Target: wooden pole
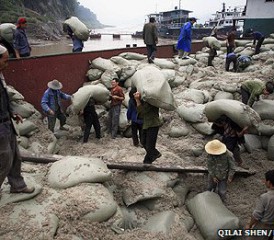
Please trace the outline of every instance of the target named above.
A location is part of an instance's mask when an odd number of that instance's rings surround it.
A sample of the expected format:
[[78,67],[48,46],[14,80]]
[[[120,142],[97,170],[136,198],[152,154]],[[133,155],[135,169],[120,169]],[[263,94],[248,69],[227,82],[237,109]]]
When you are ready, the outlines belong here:
[[[145,171],[166,172],[189,173],[208,173],[208,171],[206,167],[198,166],[190,166],[168,165],[163,165],[147,164],[132,162],[116,162],[110,161],[112,162],[105,162],[105,163],[109,169],[113,169],[131,171]],[[66,156],[54,155],[34,154],[30,154],[22,153],[21,156],[23,161],[33,162],[38,163],[51,163],[62,160]],[[235,175],[245,177],[253,175],[257,172],[251,171],[247,169],[239,168],[237,168],[235,174]]]

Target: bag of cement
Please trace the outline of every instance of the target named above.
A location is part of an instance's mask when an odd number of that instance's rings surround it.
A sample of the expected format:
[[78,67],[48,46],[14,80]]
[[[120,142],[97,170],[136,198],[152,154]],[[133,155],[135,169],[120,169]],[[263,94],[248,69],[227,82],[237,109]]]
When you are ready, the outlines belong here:
[[225,99],[221,99],[219,100],[213,101],[206,104],[205,109],[205,114],[208,119],[209,122],[213,122],[219,118],[220,116],[224,114],[241,127],[250,126],[254,126],[256,127],[261,120],[259,114],[254,110],[250,107],[246,105],[241,102],[234,100]]
[[214,100],[226,99],[230,99],[233,100],[233,98],[234,98],[232,93],[223,91],[219,91],[219,93],[218,91],[214,98]]
[[220,50],[221,46],[221,44],[215,37],[211,36],[207,37],[205,37],[204,36],[203,41],[205,45],[215,49],[216,50]]
[[183,136],[187,136],[189,133],[189,129],[181,127],[175,127],[173,126],[170,130],[170,131],[168,135],[172,138],[178,138]]
[[121,132],[125,131],[128,127],[127,113],[127,109],[123,108],[122,108],[120,112],[119,119],[119,129]]
[[202,122],[204,123],[193,123],[192,126],[195,130],[204,135],[211,135],[215,132],[214,131],[212,128],[212,123],[206,122]]
[[111,179],[111,173],[103,161],[97,158],[78,157],[68,156],[63,158],[59,161],[53,163],[49,170],[48,179],[49,185],[53,188],[68,188],[76,185],[82,183],[101,183],[107,181]]
[[176,63],[180,66],[195,65],[197,62],[198,61],[194,59],[189,57],[188,59],[183,59],[176,57],[175,60]]
[[79,88],[77,92],[72,95],[72,106],[71,108],[74,113],[78,114],[79,112],[80,111],[84,109],[90,98],[93,98],[96,102],[96,104],[103,104],[109,100],[109,94],[110,94],[107,88],[100,84],[97,85],[90,85]]
[[121,68],[110,60],[108,59],[106,59],[99,57],[95,59],[91,62],[92,67],[95,68],[99,69],[103,71],[110,70],[112,70],[118,74],[120,73],[121,69]]
[[178,176],[174,174],[166,173],[161,173],[143,172],[139,173],[135,172],[130,172],[126,175],[126,179],[125,184],[127,185],[123,187],[123,193],[122,197],[125,204],[129,206],[138,202],[146,200],[160,198],[166,192],[167,188],[175,184],[176,180]]
[[116,72],[112,70],[107,70],[102,74],[101,79],[101,80],[103,84],[107,89],[111,89],[111,82],[113,79],[114,78],[118,78],[118,76]]
[[220,82],[218,82],[214,84],[214,88],[218,90],[227,92],[234,93],[238,91],[239,87],[240,86],[236,83],[229,83],[231,84]]
[[10,101],[23,100],[24,100],[24,96],[11,86],[7,86],[7,90],[10,100]]
[[274,161],[274,134],[269,140],[268,142],[267,155],[268,159]]
[[104,72],[98,69],[89,69],[86,75],[90,81],[94,81],[100,79],[100,78],[103,73]]
[[120,56],[114,56],[109,59],[114,63],[118,65],[127,66],[135,65],[131,62],[133,61],[130,61]]
[[133,52],[124,52],[118,55],[128,60],[143,60],[147,58],[147,56],[145,55]]
[[192,89],[187,89],[177,95],[175,96],[184,100],[191,101],[196,102],[194,103],[202,104],[206,102],[206,99],[205,94],[202,90]]
[[274,44],[274,39],[272,38],[265,38],[263,44],[263,45],[270,44]]
[[159,67],[163,69],[174,69],[176,65],[172,62],[166,59],[155,58],[154,60],[154,64]]
[[239,52],[240,55],[245,56],[250,56],[254,55],[255,52],[254,49],[250,48],[252,47],[248,47],[243,50],[244,51]]
[[[155,233],[162,233],[167,234],[167,235],[172,233],[172,229],[179,227],[180,231],[180,235],[185,236],[186,233],[187,235],[187,230],[186,228],[180,219],[180,216],[176,213],[172,211],[165,211],[156,214],[149,218],[146,222],[142,228],[143,229],[150,232]],[[177,239],[177,237],[174,238]]]
[[261,140],[260,136],[249,134],[245,134],[244,137],[245,141],[244,145],[246,150],[247,150],[247,152],[251,153],[256,149],[261,149],[262,147]]
[[126,81],[129,77],[133,76],[133,75],[136,71],[136,67],[134,66],[125,66],[121,68],[120,81]]
[[176,71],[171,69],[162,69],[161,71],[165,78],[165,79],[167,82],[171,82],[175,80],[176,75]]
[[143,100],[156,107],[162,108],[166,110],[176,110],[176,105],[173,94],[169,85],[165,79],[163,73],[157,68],[152,66],[148,66],[136,71],[136,72],[132,77],[132,85],[135,86],[140,93]]
[[27,118],[31,116],[31,115],[35,113],[35,109],[33,105],[27,102],[23,101],[12,101],[10,105],[13,112],[18,114],[22,116],[23,118]]
[[37,130],[37,126],[32,122],[28,120],[24,120],[23,123],[14,124],[15,127],[18,131],[19,135],[24,136],[28,136],[28,135],[36,130]]
[[205,122],[206,121],[206,117],[204,113],[205,105],[203,104],[197,104],[193,102],[184,102],[182,105],[177,108],[177,112],[181,118],[188,122],[195,123],[201,122]]
[[76,17],[73,16],[66,20],[65,19],[64,25],[68,25],[71,29],[72,31],[76,36],[78,38],[83,41],[87,41],[89,38],[90,33],[89,30],[84,23],[80,21],[77,17]]
[[264,100],[256,101],[253,106],[252,106],[255,111],[259,114],[262,120],[268,119],[270,120],[274,120],[274,110],[273,112],[274,106],[274,102],[273,100],[269,100],[265,99]]
[[[55,203],[57,209],[61,212],[67,214],[59,216],[63,222],[68,219],[80,221],[85,220],[90,223],[93,222],[102,222],[106,221],[110,218],[116,213],[117,209],[117,204],[113,198],[112,194],[108,190],[108,189],[101,184],[81,184],[81,185],[60,191],[60,195]],[[81,175],[81,173],[78,174]]]
[[236,39],[235,42],[236,46],[239,47],[245,47],[247,45],[252,43],[252,41],[250,40],[240,40]]
[[13,39],[14,31],[16,30],[16,26],[14,24],[10,23],[2,23],[4,24],[0,24],[0,37],[6,40],[7,42],[12,43],[13,43]]
[[243,51],[245,48],[243,47],[236,47],[234,51],[235,54],[239,54],[238,53]]
[[186,205],[188,209],[192,215],[197,225],[205,240],[218,240],[219,238],[217,232],[220,229],[229,229],[234,230],[239,228],[239,220],[237,216],[236,216],[224,206],[220,198],[217,194],[212,192],[207,191],[202,193],[197,194],[195,197],[188,201]]

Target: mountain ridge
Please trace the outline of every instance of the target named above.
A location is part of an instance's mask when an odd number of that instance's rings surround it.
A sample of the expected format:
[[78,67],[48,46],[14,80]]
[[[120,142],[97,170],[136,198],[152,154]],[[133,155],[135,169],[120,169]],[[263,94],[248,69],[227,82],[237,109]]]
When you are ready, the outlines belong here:
[[91,29],[96,28],[102,28],[107,26],[98,21],[95,13],[94,13],[89,9],[83,6],[76,0],[35,0],[37,1],[29,0],[0,0],[0,23],[16,23],[18,17],[26,17],[28,24],[28,35],[33,38],[51,40],[58,40],[63,35],[64,35],[62,23],[67,17],[74,16],[78,17],[81,21],[85,23],[87,27]]

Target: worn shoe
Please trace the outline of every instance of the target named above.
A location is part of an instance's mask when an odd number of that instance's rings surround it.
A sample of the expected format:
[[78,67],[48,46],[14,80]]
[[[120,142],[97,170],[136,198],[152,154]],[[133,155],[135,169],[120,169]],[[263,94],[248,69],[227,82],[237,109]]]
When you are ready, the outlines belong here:
[[10,189],[10,193],[25,193],[29,194],[34,192],[35,190],[35,188],[33,187],[25,187],[24,189],[20,190],[14,189]]
[[155,62],[150,58],[148,59],[148,63],[150,63],[150,64]]

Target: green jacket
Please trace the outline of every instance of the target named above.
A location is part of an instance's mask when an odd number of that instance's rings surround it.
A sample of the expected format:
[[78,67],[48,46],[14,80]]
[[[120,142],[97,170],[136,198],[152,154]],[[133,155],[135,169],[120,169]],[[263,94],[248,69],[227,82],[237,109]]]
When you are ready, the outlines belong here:
[[137,107],[138,118],[142,119],[143,121],[143,129],[147,129],[151,127],[157,127],[161,125],[161,122],[159,118],[159,108],[153,106],[146,102],[143,103]]
[[265,83],[261,81],[257,80],[248,80],[242,83],[242,88],[248,92],[250,93],[250,95],[249,99],[247,103],[247,105],[252,106],[253,104],[262,93],[265,88]]
[[231,152],[227,151],[227,152],[221,155],[212,155],[208,154],[207,163],[208,168],[208,172],[211,177],[215,177],[219,180],[224,180],[229,178],[233,179],[232,178],[235,172],[235,162],[233,156]]

